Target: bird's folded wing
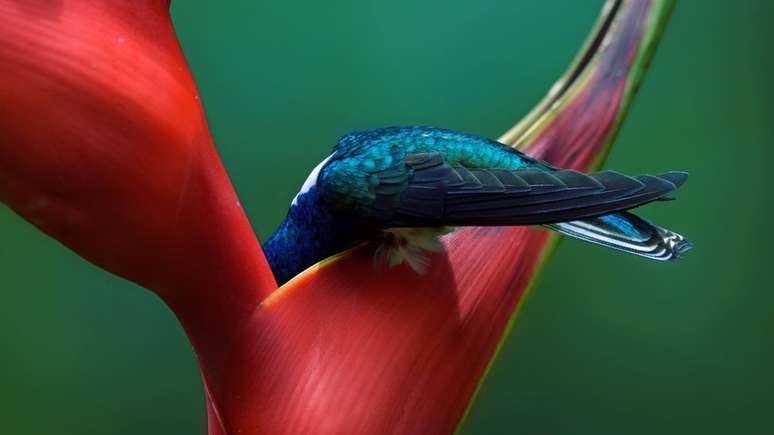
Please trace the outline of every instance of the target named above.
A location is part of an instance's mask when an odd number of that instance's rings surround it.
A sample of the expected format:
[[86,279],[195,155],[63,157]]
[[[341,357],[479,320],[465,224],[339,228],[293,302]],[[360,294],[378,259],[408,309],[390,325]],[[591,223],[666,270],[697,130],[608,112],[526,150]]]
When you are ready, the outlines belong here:
[[410,169],[411,175],[387,226],[406,227],[451,225],[455,226],[520,225],[546,224],[599,216],[629,209],[660,199],[668,199],[688,175],[681,172],[672,172],[659,176],[643,175],[632,177],[612,171],[585,174],[571,170],[558,170],[550,172],[538,169],[479,169],[449,164],[440,153],[406,155],[405,163]]

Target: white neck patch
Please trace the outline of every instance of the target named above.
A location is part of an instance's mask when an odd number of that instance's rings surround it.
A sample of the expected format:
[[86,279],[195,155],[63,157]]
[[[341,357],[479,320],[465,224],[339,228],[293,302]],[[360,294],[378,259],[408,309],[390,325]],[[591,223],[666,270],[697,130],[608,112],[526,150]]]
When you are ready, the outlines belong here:
[[306,193],[314,186],[315,186],[318,180],[319,174],[324,165],[333,157],[334,153],[329,156],[317,165],[311,172],[298,193],[294,198],[291,205],[296,205],[298,198],[302,195]]

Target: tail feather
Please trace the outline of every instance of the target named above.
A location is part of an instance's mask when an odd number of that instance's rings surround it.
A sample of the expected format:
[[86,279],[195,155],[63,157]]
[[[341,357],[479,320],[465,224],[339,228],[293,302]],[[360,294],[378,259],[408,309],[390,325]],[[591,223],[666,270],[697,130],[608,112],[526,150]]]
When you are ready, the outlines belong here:
[[574,238],[621,251],[656,260],[665,261],[678,259],[694,245],[681,235],[653,224],[631,213],[623,212],[589,219],[545,225],[549,229]]

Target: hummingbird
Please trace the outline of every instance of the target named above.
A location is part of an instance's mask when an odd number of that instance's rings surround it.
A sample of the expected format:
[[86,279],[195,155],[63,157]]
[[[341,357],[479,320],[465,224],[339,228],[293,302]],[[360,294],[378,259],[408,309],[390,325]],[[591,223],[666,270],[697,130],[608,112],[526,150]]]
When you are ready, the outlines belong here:
[[674,193],[687,179],[687,172],[673,171],[658,175],[629,176],[609,170],[586,174],[573,170],[554,167],[499,142],[472,134],[424,126],[383,128],[346,134],[338,140],[331,154],[313,169],[292,202],[285,218],[263,247],[276,280],[281,285],[318,261],[364,242],[375,242],[374,261],[390,268],[405,262],[419,274],[426,270],[429,253],[443,249],[440,238],[458,227],[538,225],[573,238],[651,259],[664,261],[678,258],[693,245],[682,236],[626,211],[651,202],[674,199]]

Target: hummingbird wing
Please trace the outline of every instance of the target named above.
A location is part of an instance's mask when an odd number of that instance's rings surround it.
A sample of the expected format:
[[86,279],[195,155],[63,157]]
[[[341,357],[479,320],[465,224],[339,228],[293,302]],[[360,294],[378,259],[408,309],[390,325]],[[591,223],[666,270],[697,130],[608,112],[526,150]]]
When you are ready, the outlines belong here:
[[558,170],[548,171],[536,168],[510,169],[470,168],[457,163],[450,165],[441,152],[419,153],[403,155],[403,148],[395,146],[378,161],[364,166],[362,162],[343,164],[346,160],[339,161],[339,167],[329,165],[323,176],[323,190],[327,192],[326,197],[344,210],[384,227],[491,226],[548,224],[595,217],[626,210],[660,199],[670,199],[687,174],[679,172],[672,172],[659,176],[643,175],[632,177],[612,171],[585,174],[572,170]]

